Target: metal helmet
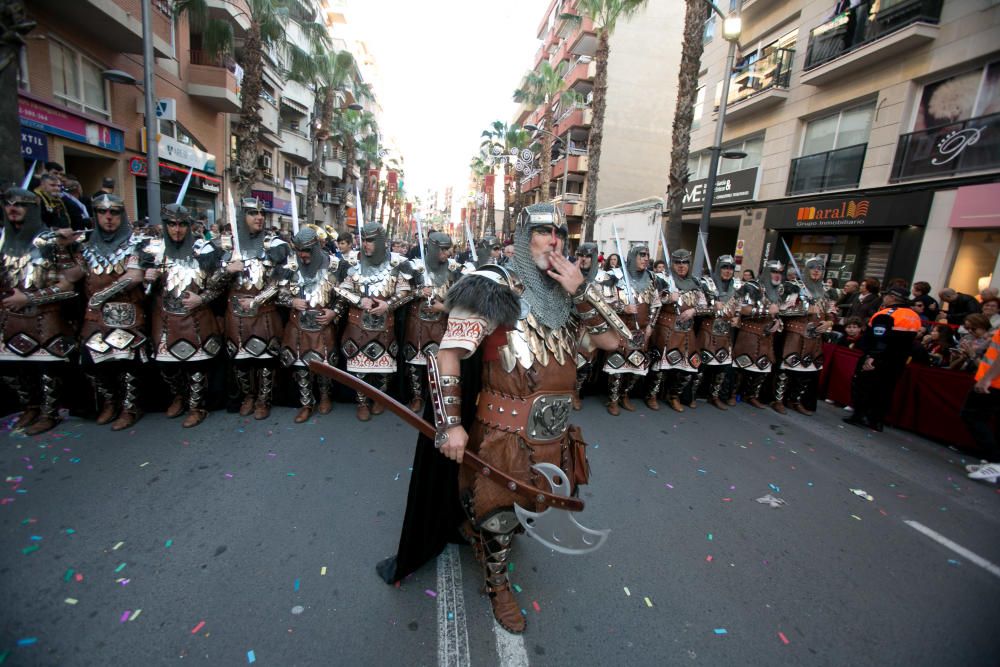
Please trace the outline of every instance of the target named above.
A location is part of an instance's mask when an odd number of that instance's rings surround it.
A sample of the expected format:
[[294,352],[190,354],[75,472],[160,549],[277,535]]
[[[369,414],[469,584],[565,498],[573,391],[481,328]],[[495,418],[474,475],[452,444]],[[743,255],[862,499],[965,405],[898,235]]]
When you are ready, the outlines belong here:
[[570,315],[571,297],[556,281],[537,267],[532,256],[531,247],[532,236],[538,227],[548,227],[565,242],[569,233],[560,207],[550,203],[540,203],[523,208],[515,224],[514,239],[515,252],[513,263],[514,269],[525,288],[522,298],[528,303],[532,312],[541,323],[551,329],[563,327]]
[[[692,260],[692,252],[682,248],[671,251],[669,270],[674,283],[675,288],[680,291],[687,291],[700,289],[700,283],[693,276],[694,272],[691,266]],[[681,276],[674,270],[674,263],[689,264],[687,275]]]
[[651,273],[648,269],[648,263],[646,269],[641,271],[637,270],[637,259],[640,254],[645,254],[648,258],[649,254],[649,249],[648,245],[640,243],[633,246],[629,249],[628,256],[626,263],[626,269],[628,272],[631,286],[636,292],[640,292],[648,286],[652,278]]
[[771,272],[784,273],[785,267],[783,263],[779,260],[769,260],[765,262],[764,267],[765,270]]
[[723,298],[730,297],[735,291],[735,276],[731,276],[728,280],[722,278],[721,273],[722,269],[727,268],[735,270],[736,264],[734,257],[727,254],[716,257],[715,267],[713,273],[713,279],[716,289],[716,298]]
[[3,215],[3,236],[2,253],[11,257],[27,255],[33,247],[33,241],[35,237],[46,229],[40,218],[39,199],[36,194],[28,190],[17,187],[11,187],[4,191],[4,208],[9,205],[16,204],[23,205],[25,211],[23,219],[16,225],[9,220],[5,211]]
[[[194,240],[191,230],[191,219],[189,210],[182,205],[173,203],[162,206],[161,211],[161,222],[163,229],[164,248],[166,256],[173,258],[178,258],[190,256],[193,246]],[[178,242],[173,241],[167,230],[168,222],[179,222],[186,226],[185,235],[182,241]]]
[[371,256],[365,255],[363,246],[360,250],[358,258],[362,268],[362,272],[382,266],[388,260],[389,256],[386,244],[386,235],[385,230],[378,222],[369,222],[364,224],[361,230],[361,234],[362,242],[374,242],[375,246],[374,250]]
[[95,213],[107,210],[118,212],[120,216],[120,223],[112,232],[106,232],[97,224],[87,243],[97,253],[103,255],[111,255],[121,247],[122,243],[131,237],[133,230],[125,209],[124,200],[118,195],[103,192],[92,200],[92,205]]
[[265,202],[255,197],[248,197],[241,200],[234,232],[239,234],[240,247],[245,258],[259,257],[264,251],[265,232],[263,227],[259,233],[251,234],[245,219],[248,214],[255,213],[266,214]]
[[597,258],[599,254],[599,250],[597,244],[593,242],[585,242],[578,247],[575,254],[578,258],[587,257],[591,258],[591,264],[588,270],[584,271],[584,277],[587,283],[593,282],[598,270],[598,263]]
[[493,235],[485,235],[476,243],[476,253],[477,257],[476,264],[478,268],[488,264],[495,264],[498,262],[491,255],[492,250],[502,247],[499,239]]
[[312,225],[305,225],[293,237],[291,243],[295,250],[301,252],[308,251],[310,255],[310,263],[298,262],[299,270],[304,276],[311,277],[318,271],[326,267],[329,262],[329,258],[323,250],[320,235]]

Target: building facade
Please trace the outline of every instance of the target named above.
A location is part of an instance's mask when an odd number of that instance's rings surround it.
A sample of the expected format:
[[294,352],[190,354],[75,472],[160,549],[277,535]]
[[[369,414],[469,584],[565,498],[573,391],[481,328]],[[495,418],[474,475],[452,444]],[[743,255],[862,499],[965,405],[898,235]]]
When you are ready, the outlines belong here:
[[[605,208],[663,193],[666,185],[683,22],[684,3],[680,0],[651,0],[633,18],[619,22],[610,38],[607,101],[604,123],[597,208]],[[561,138],[566,149],[554,163],[549,193],[542,193],[540,174],[522,180],[525,202],[553,199],[564,207],[573,240],[579,241],[584,204],[590,128],[593,118],[589,105],[594,85],[597,37],[592,21],[573,22],[559,17],[564,14],[578,14],[575,0],[551,0],[538,29],[539,47],[534,60],[535,69],[545,62],[565,68],[566,89],[577,92],[585,103],[555,110],[555,128],[545,128]],[[541,125],[542,110],[520,105],[513,121],[519,124]]]
[[[744,25],[730,84],[722,150],[746,153],[738,160],[721,159],[710,227],[710,255],[738,252],[744,267],[757,270],[765,257],[788,261],[786,245],[798,263],[812,254],[826,257],[828,276],[842,282],[864,278],[926,280],[936,289],[949,285],[967,293],[998,280],[995,269],[1000,245],[1000,61],[1000,5],[972,0],[901,0],[852,3],[762,0],[745,0],[739,9]],[[727,50],[716,18],[707,19],[695,129],[692,134],[684,236],[693,244],[705,188]]]

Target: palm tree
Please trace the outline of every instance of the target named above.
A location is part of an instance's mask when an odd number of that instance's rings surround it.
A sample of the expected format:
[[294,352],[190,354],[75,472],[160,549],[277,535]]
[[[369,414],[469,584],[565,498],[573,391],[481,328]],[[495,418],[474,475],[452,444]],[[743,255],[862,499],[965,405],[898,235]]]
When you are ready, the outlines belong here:
[[[541,107],[543,111],[540,127],[550,133],[554,132],[554,108],[556,104],[565,105],[575,103],[579,97],[576,93],[566,90],[563,77],[566,69],[566,62],[561,63],[555,68],[543,61],[537,70],[531,70],[526,73],[523,87],[514,91],[513,98],[515,102],[529,104],[537,108]],[[542,168],[540,201],[547,201],[549,197],[549,187],[552,172],[551,157],[554,140],[553,134],[543,134],[541,157],[540,157]]]
[[667,194],[668,217],[665,233],[668,245],[672,248],[679,248],[681,241],[682,211],[685,188],[689,178],[688,167],[690,136],[697,97],[698,77],[703,46],[703,34],[706,8],[703,0],[686,0],[685,19],[676,106],[673,120],[672,143]]
[[[261,128],[260,107],[265,52],[284,42],[289,11],[281,0],[245,0],[248,8],[247,18],[250,24],[237,61],[244,71],[241,87],[241,112],[235,133],[237,142],[236,179],[240,197],[248,196],[257,177],[258,143]],[[228,21],[209,17],[207,0],[176,0],[173,11],[176,16],[186,13],[193,32],[201,35],[201,46],[209,58],[217,58],[233,53],[235,43],[232,26]]]
[[[24,46],[23,36],[35,28],[36,22],[28,19],[23,2],[19,0],[0,2],[0,29],[5,37],[0,42],[0,89],[3,93],[0,97],[0,118],[8,119],[0,123],[0,154],[11,157],[20,154],[20,127],[18,115],[18,69],[20,51]],[[23,177],[23,163],[21,159],[5,159],[0,164],[0,184],[5,188],[12,183],[20,184]]]
[[375,183],[376,189],[375,193],[369,193],[369,182],[367,178],[367,173],[369,169],[381,170],[382,162],[382,158],[379,148],[379,140],[377,132],[364,136],[357,144],[356,150],[361,156],[358,161],[359,167],[362,174],[362,184],[361,193],[363,202],[373,201],[377,198],[378,182]]
[[[517,157],[521,150],[528,147],[532,142],[530,133],[516,124],[508,124],[499,120],[493,122],[489,128],[482,133],[484,140],[481,145],[481,149],[496,158],[502,156],[504,179],[503,189],[504,195],[504,208],[502,234],[505,238],[510,236],[513,232],[513,225],[512,221],[520,211],[519,201],[520,195],[520,179],[513,173]],[[517,190],[516,196],[512,197],[512,190],[515,182]]]
[[474,156],[470,162],[469,166],[473,176],[474,184],[474,191],[477,195],[476,199],[476,218],[470,226],[474,229],[477,236],[482,237],[485,232],[485,228],[486,216],[483,215],[483,209],[479,205],[480,198],[478,195],[484,194],[484,189],[485,175],[493,169],[487,162],[484,155],[481,153]]
[[367,111],[356,111],[348,109],[340,113],[334,114],[331,120],[331,137],[343,147],[346,153],[345,180],[347,184],[347,193],[341,202],[338,214],[338,223],[342,225],[346,211],[346,205],[351,189],[348,181],[352,176],[357,159],[357,143],[369,134],[377,133],[377,125],[373,114]]
[[593,240],[604,119],[606,106],[608,61],[610,48],[609,42],[610,34],[614,32],[618,19],[628,19],[647,4],[647,0],[577,0],[576,8],[580,15],[565,14],[560,17],[578,22],[582,21],[582,17],[587,17],[593,22],[597,33],[596,68],[591,106],[593,114],[588,143],[588,167],[585,190],[586,194],[583,222],[584,241],[589,243]]

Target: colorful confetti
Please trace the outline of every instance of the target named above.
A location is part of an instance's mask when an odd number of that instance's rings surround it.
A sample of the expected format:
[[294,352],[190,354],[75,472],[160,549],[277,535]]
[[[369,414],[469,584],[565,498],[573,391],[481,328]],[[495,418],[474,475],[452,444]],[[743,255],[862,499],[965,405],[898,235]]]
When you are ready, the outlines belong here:
[[189,632],[192,634],[196,634],[204,627],[206,623],[202,620]]
[[779,637],[783,644],[787,645],[790,643],[786,636],[785,637],[784,633],[779,631],[778,633],[778,637]]

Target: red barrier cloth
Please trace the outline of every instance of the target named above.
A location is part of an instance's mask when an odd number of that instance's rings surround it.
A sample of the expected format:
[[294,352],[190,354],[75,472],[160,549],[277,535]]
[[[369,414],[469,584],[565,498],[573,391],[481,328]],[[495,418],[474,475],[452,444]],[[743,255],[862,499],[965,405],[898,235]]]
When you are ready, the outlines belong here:
[[[974,384],[974,378],[972,374],[910,363],[897,383],[890,411],[886,418],[887,425],[914,432],[922,436],[972,452],[976,451],[975,444],[959,413],[966,397]],[[824,366],[820,380],[820,396],[842,405],[850,405],[851,379],[861,352],[832,344],[823,344]]]

